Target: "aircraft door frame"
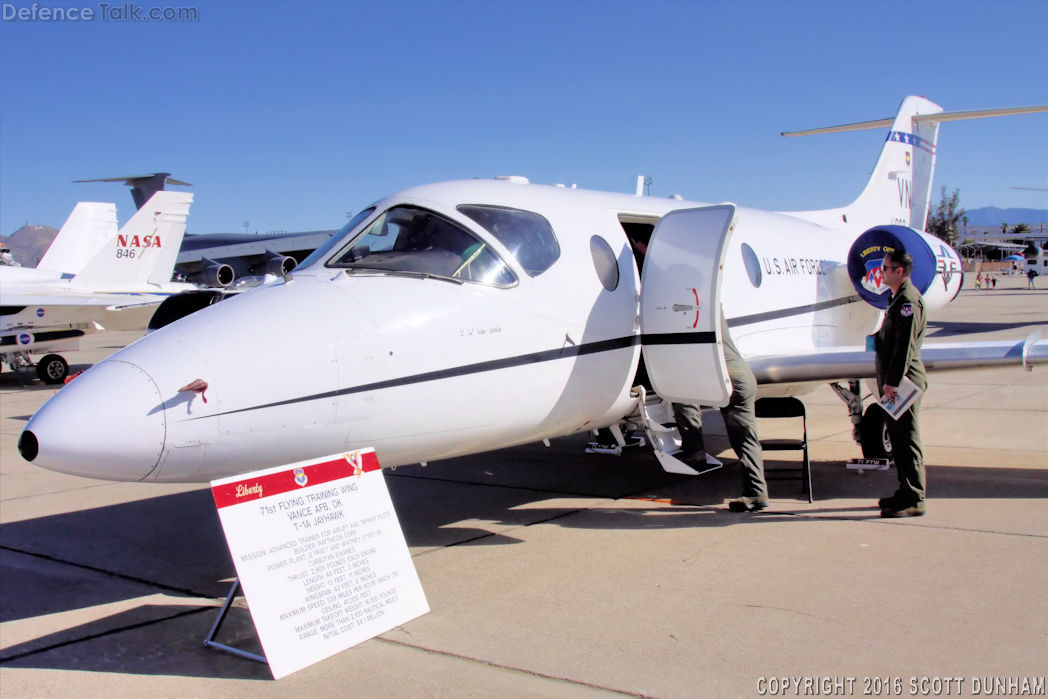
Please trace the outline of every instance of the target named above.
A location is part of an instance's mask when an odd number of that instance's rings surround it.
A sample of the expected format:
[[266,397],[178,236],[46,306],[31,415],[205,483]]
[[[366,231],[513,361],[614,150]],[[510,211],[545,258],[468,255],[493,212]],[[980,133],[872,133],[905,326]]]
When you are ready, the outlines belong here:
[[721,407],[728,403],[732,390],[721,343],[721,292],[724,259],[730,237],[735,225],[736,206],[729,204],[673,211],[662,218],[653,231],[645,257],[641,279],[640,320],[643,356],[652,386],[661,397],[670,401]]

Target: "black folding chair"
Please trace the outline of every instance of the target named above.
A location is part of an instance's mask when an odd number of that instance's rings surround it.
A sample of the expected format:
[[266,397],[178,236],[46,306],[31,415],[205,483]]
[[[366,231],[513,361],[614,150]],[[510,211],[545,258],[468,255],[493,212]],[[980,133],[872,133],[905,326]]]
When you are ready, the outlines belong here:
[[757,399],[755,406],[756,417],[768,419],[781,418],[800,418],[803,433],[801,439],[778,438],[760,439],[762,450],[769,451],[799,450],[803,452],[803,464],[798,468],[779,467],[772,469],[765,469],[765,477],[769,480],[802,480],[803,492],[808,495],[809,503],[813,502],[805,407],[799,399],[792,397],[768,397]]

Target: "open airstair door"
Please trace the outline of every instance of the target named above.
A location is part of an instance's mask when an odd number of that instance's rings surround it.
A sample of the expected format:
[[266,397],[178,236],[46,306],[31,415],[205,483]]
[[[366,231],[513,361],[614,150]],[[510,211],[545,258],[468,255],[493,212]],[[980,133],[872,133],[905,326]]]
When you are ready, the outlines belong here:
[[723,262],[734,223],[736,206],[727,204],[671,212],[660,220],[653,233],[645,257],[642,279],[640,319],[645,365],[653,387],[660,397],[671,401],[717,407],[727,405],[732,391],[720,341],[720,302]]

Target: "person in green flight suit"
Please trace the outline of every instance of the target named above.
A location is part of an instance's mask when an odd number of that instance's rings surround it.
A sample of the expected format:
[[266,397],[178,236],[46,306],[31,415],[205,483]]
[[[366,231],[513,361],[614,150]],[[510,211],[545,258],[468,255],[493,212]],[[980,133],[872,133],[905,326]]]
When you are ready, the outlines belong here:
[[[729,510],[736,512],[756,512],[767,508],[770,504],[764,471],[762,452],[758,435],[755,412],[757,381],[731,339],[726,319],[721,315],[721,335],[725,361],[733,391],[728,404],[720,409],[726,428],[729,442],[739,459],[742,470],[742,497],[729,502]],[[706,464],[702,432],[702,420],[700,407],[686,404],[672,403],[683,444],[684,462],[698,469]],[[700,454],[700,466],[695,466],[693,454]]]
[[[927,386],[926,372],[920,357],[920,349],[925,335],[926,317],[923,297],[909,279],[914,265],[912,256],[900,249],[889,251],[883,258],[882,271],[886,285],[892,290],[892,296],[881,326],[876,335],[875,354],[877,384],[881,394],[893,399],[904,375],[923,391]],[[885,417],[899,484],[894,495],[878,500],[882,517],[900,517],[921,516],[925,514],[926,485],[924,464],[918,420],[918,412],[921,400],[919,396],[911,407],[896,420]]]

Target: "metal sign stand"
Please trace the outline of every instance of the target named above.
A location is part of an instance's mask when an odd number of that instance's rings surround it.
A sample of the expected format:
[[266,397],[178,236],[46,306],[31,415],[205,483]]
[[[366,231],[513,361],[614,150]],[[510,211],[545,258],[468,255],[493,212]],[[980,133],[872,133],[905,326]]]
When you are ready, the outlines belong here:
[[225,619],[240,586],[239,577],[236,577],[230,590],[207,636],[203,642],[204,646],[231,653],[240,657],[262,663],[268,664],[266,657],[214,641],[214,639]]

